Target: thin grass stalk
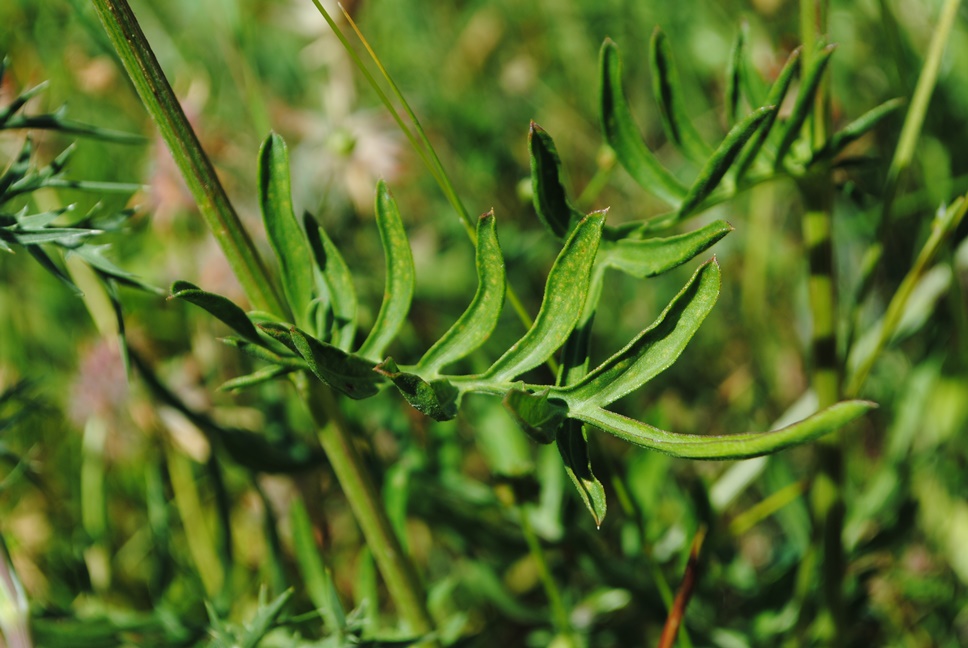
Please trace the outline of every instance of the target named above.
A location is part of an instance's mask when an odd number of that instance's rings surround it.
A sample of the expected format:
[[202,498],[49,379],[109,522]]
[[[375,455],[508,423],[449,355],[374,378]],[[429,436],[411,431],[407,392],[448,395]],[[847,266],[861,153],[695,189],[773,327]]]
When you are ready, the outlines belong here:
[[[111,41],[117,50],[144,104],[158,127],[208,223],[254,307],[285,317],[288,313],[249,237],[238,218],[213,168],[185,116],[126,0],[92,0]],[[402,550],[379,499],[372,481],[353,445],[351,436],[339,417],[338,405],[330,392],[314,384],[320,393],[311,388],[302,390],[308,406],[320,426],[319,439],[379,565],[391,595],[403,619],[416,635],[432,632],[433,626],[425,605],[423,592],[409,558]],[[216,579],[209,574],[207,587],[211,596]]]

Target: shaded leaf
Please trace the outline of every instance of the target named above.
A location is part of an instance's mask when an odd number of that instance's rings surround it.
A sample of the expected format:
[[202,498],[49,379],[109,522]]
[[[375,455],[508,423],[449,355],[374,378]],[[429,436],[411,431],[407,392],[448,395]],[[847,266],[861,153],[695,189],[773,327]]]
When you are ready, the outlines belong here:
[[304,223],[309,243],[326,288],[329,307],[332,313],[334,330],[330,332],[329,340],[345,351],[351,350],[355,338],[358,303],[351,272],[337,248],[322,227],[310,214],[306,213],[304,217]]
[[904,105],[905,101],[903,98],[895,98],[881,104],[850,123],[842,129],[836,132],[820,150],[814,153],[811,162],[833,158],[843,151],[849,144],[855,141],[874,128],[887,116]]
[[377,184],[376,216],[386,259],[386,283],[383,301],[372,330],[358,351],[359,356],[374,358],[382,356],[386,348],[394,338],[403,324],[409,311],[414,289],[415,280],[412,254],[399,211],[385,183],[381,180]]
[[508,391],[503,400],[504,405],[525,432],[529,434],[537,443],[548,444],[555,440],[556,431],[564,420],[569,409],[559,400],[548,399],[548,391],[535,394],[517,387]]
[[535,211],[542,222],[558,239],[565,239],[577,223],[584,218],[584,214],[572,205],[568,199],[560,178],[561,165],[554,142],[549,134],[532,120],[529,133],[529,146],[533,200]]
[[654,95],[660,110],[663,126],[669,139],[692,160],[701,164],[709,157],[712,151],[696,130],[686,113],[683,101],[681,85],[670,47],[664,33],[656,26],[650,42],[650,59],[652,70],[652,82]]
[[204,291],[193,284],[185,281],[176,281],[171,288],[171,298],[183,299],[204,309],[238,333],[247,340],[258,345],[263,344],[256,329],[244,311],[230,300],[222,296]]
[[639,278],[644,278],[658,275],[687,262],[713,245],[734,229],[727,221],[717,220],[691,232],[664,238],[651,238],[640,240],[624,238],[614,242],[607,241],[603,242],[601,254],[603,264]]
[[574,411],[575,417],[588,424],[605,431],[632,444],[682,458],[717,460],[749,458],[779,451],[785,448],[814,440],[843,426],[874,408],[876,404],[868,401],[852,400],[839,403],[791,426],[770,432],[715,436],[692,435],[672,433],[615,413],[596,407]]
[[438,421],[452,420],[457,414],[457,402],[459,395],[459,390],[446,380],[425,381],[415,374],[401,372],[391,358],[388,358],[374,368],[375,372],[390,379],[410,404],[420,412]]
[[492,333],[500,316],[506,292],[506,281],[504,261],[496,233],[496,221],[493,210],[481,216],[477,225],[476,265],[478,278],[478,288],[469,306],[457,321],[423,356],[417,366],[423,371],[432,374],[448,364],[465,357],[484,343]]
[[800,136],[802,127],[807,117],[811,113],[823,74],[836,47],[835,45],[829,45],[818,51],[809,68],[804,73],[796,99],[789,119],[780,126],[780,138],[774,163],[775,170],[782,169],[789,151],[794,141]]
[[677,207],[686,194],[686,188],[663,167],[646,146],[631,114],[622,86],[621,63],[617,47],[613,41],[606,39],[601,47],[600,62],[601,90],[600,95],[602,125],[606,141],[616,153],[618,160],[636,182],[662,200]]
[[603,485],[593,473],[588,451],[587,430],[581,423],[570,418],[559,427],[556,438],[557,446],[567,473],[586,507],[592,515],[597,527],[601,526],[607,511],[606,495]]
[[280,355],[264,347],[264,340],[258,344],[239,338],[232,337],[220,338],[220,341],[239,350],[249,356],[278,366],[287,367],[294,369],[304,369],[308,368],[302,360],[291,356]]
[[270,365],[249,374],[237,377],[229,380],[225,382],[218,387],[218,391],[231,391],[243,389],[259,385],[290,373],[296,369],[290,366]]
[[259,156],[259,196],[266,232],[280,265],[283,287],[290,309],[297,325],[310,328],[310,305],[314,299],[315,287],[312,260],[304,233],[294,214],[291,192],[290,171],[287,147],[281,136],[271,132],[263,144]]
[[[744,56],[749,28],[748,23],[744,21],[737,33],[731,48],[726,75],[725,90],[725,107],[727,123],[731,125],[735,124],[738,117],[743,91],[744,81],[743,76],[748,73],[744,64]],[[760,105],[756,103],[751,105]]]
[[585,217],[576,227],[560,252],[549,274],[546,284],[542,303],[531,329],[506,352],[484,373],[483,377],[497,382],[509,380],[545,362],[565,341],[577,322],[584,304],[605,218],[605,212],[595,212]]

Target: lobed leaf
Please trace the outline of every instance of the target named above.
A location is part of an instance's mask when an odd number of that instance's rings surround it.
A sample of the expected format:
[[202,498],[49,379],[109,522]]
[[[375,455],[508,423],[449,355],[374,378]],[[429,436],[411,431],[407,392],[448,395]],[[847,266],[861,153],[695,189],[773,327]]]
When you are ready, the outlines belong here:
[[332,345],[316,339],[295,327],[268,322],[259,326],[272,338],[278,340],[305,360],[309,368],[321,381],[353,399],[362,399],[374,395],[379,391],[378,386],[383,378],[373,370],[374,364],[366,358],[347,353]]
[[304,225],[309,243],[327,291],[328,302],[334,321],[334,330],[327,332],[320,331],[321,334],[329,333],[329,340],[343,350],[348,351],[352,348],[356,332],[358,303],[351,272],[339,251],[322,227],[311,214],[305,213],[304,218]]
[[678,209],[678,217],[683,218],[699,208],[703,202],[719,184],[743,147],[767,118],[776,113],[777,106],[764,106],[754,111],[731,129],[717,149],[706,162]]
[[639,240],[627,238],[603,242],[601,254],[603,264],[639,278],[656,276],[687,262],[713,245],[734,229],[729,223],[723,220],[717,220],[691,232],[664,238],[651,238]]
[[820,150],[814,153],[811,163],[824,159],[830,159],[838,155],[851,143],[855,141],[877,126],[883,119],[905,104],[905,100],[901,98],[895,98],[881,104],[850,123],[842,129],[836,132]]
[[568,419],[558,429],[556,440],[558,449],[563,461],[566,472],[577,490],[584,504],[591,514],[597,526],[601,526],[607,511],[606,495],[603,485],[593,473],[588,449],[587,428],[577,420]]
[[678,206],[686,194],[686,188],[663,167],[646,146],[631,114],[622,86],[622,68],[617,46],[610,39],[606,39],[601,47],[600,62],[601,88],[600,97],[602,124],[605,139],[616,154],[618,160],[635,181],[648,191],[673,206]]
[[652,82],[654,95],[660,110],[663,126],[669,139],[688,157],[701,165],[710,156],[712,150],[699,134],[686,114],[679,77],[666,36],[657,26],[650,41],[650,59],[652,70]]
[[263,345],[257,330],[244,311],[230,300],[222,296],[204,291],[193,284],[185,281],[177,281],[171,285],[171,298],[182,299],[202,308],[231,328],[247,340],[257,345]]
[[874,408],[876,404],[868,401],[852,400],[838,403],[790,426],[770,432],[709,436],[681,434],[669,432],[601,408],[594,407],[575,412],[575,418],[635,445],[683,458],[713,460],[744,459],[771,453],[814,440],[839,428]]
[[566,401],[574,409],[582,409],[589,405],[604,406],[640,387],[673,364],[680,355],[716,302],[720,286],[720,268],[713,258],[701,266],[680,293],[674,298],[655,322],[641,333],[624,348],[604,362],[575,385],[555,388],[554,392]]
[[564,343],[580,317],[589,285],[591,271],[598,249],[606,212],[593,212],[580,221],[564,245],[549,273],[545,288],[542,304],[531,328],[483,374],[484,378],[499,382],[509,380],[543,363]]
[[284,140],[277,134],[271,132],[262,146],[259,156],[259,191],[261,208],[268,238],[279,261],[284,292],[295,321],[299,326],[310,328],[310,306],[314,298],[315,284],[310,253],[304,233],[295,216],[292,201],[288,152]]
[[561,163],[551,136],[532,120],[529,133],[529,146],[532,190],[534,207],[540,220],[558,239],[565,239],[578,222],[585,217],[583,213],[572,205],[568,199],[560,178]]
[[386,281],[384,298],[372,330],[358,351],[359,356],[374,358],[381,356],[399,331],[405,320],[409,310],[414,290],[415,276],[412,254],[399,211],[384,181],[380,180],[377,185],[376,216],[386,259]]
[[537,443],[548,444],[555,440],[557,430],[567,416],[568,410],[567,406],[558,399],[550,399],[548,390],[536,394],[517,387],[508,391],[503,400],[504,405],[525,432],[529,434]]
[[778,171],[782,169],[788,152],[793,143],[801,133],[801,129],[806,119],[813,107],[823,74],[836,47],[835,45],[828,45],[817,52],[816,58],[812,61],[810,66],[804,73],[796,99],[789,119],[783,123],[780,129],[780,142],[778,146],[774,163],[774,169]]
[[490,336],[497,324],[504,302],[506,290],[506,275],[503,257],[496,234],[496,221],[493,210],[480,217],[477,224],[476,263],[478,278],[478,288],[468,308],[448,331],[426,352],[417,365],[423,372],[435,374],[443,367],[466,356],[481,346]]
[[444,421],[454,419],[457,414],[457,405],[460,393],[456,387],[446,380],[435,380],[428,383],[416,374],[401,372],[391,358],[388,358],[374,368],[377,373],[391,380],[405,398],[415,409],[437,421]]
[[[735,164],[737,182],[741,180],[761,150],[775,123],[777,114],[773,112],[766,119],[755,135],[740,154]],[[777,78],[771,87],[766,99],[765,105],[782,106],[791,85],[795,73],[799,66],[801,48],[797,48],[791,53]]]

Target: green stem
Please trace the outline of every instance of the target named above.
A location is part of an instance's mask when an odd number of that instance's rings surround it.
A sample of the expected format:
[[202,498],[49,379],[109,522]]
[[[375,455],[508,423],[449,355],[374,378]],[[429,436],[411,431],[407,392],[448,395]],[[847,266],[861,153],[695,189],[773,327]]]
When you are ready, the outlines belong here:
[[433,622],[428,612],[416,570],[404,551],[381,502],[379,495],[347,430],[345,422],[339,418],[340,411],[333,393],[316,380],[309,380],[300,385],[300,391],[319,429],[318,437],[383,577],[389,592],[409,630],[418,635],[425,635],[433,631]]
[[208,225],[226,256],[232,269],[255,308],[283,316],[289,313],[274,287],[251,239],[243,227],[222,186],[209,159],[202,148],[131,9],[126,0],[92,0],[108,36],[118,53],[142,101],[159,130]]
[[537,535],[532,528],[528,515],[529,510],[527,505],[516,504],[514,508],[517,510],[522,530],[529,548],[529,552],[535,562],[538,573],[550,605],[553,621],[559,636],[565,640],[567,646],[573,647],[577,644],[571,628],[568,612],[564,604],[561,594],[548,565],[544,550]]

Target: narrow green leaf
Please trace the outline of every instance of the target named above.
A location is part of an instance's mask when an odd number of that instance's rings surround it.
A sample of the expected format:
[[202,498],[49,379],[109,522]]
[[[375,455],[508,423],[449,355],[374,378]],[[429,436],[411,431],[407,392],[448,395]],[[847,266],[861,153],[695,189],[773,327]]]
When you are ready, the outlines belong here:
[[248,374],[231,379],[221,384],[218,388],[219,391],[235,391],[260,385],[292,372],[295,368],[288,366],[270,365]]
[[489,338],[497,323],[503,307],[506,290],[506,279],[504,261],[496,233],[496,221],[493,210],[481,216],[477,224],[476,263],[478,279],[478,288],[469,306],[457,321],[423,356],[417,366],[424,372],[432,374],[448,364],[465,357],[478,348]]
[[327,291],[328,302],[334,319],[330,341],[345,351],[349,351],[353,345],[356,332],[358,303],[351,272],[337,248],[322,227],[311,214],[305,213],[304,223],[310,245]]
[[314,605],[322,614],[327,628],[330,632],[338,633],[345,629],[346,625],[345,611],[340,601],[331,576],[321,558],[321,549],[316,542],[310,520],[302,500],[296,497],[290,508],[290,516],[294,553],[308,594]]
[[777,106],[764,106],[754,111],[733,127],[713,154],[706,162],[684,199],[678,211],[678,218],[684,218],[700,207],[702,202],[708,197],[719,184],[742,149],[765,120],[776,112]]
[[632,116],[622,86],[622,68],[617,46],[607,38],[602,45],[600,57],[601,91],[600,96],[602,125],[606,141],[616,153],[618,160],[635,181],[648,191],[673,206],[678,206],[686,194],[686,189],[663,167],[646,146]]
[[586,507],[592,515],[597,527],[600,527],[606,514],[607,508],[606,496],[603,484],[594,476],[588,451],[587,428],[574,419],[569,419],[559,427],[556,440],[558,449],[563,461],[567,473]]
[[400,372],[392,358],[388,358],[374,368],[375,372],[391,380],[405,398],[415,409],[437,421],[444,421],[456,418],[459,390],[446,380],[435,380],[428,383],[416,374]]
[[778,146],[774,163],[775,170],[782,170],[788,153],[793,143],[800,135],[803,124],[813,108],[815,100],[823,74],[836,47],[835,45],[829,45],[818,51],[809,68],[804,73],[796,99],[789,119],[780,126],[780,142]]
[[293,316],[297,325],[310,328],[310,308],[315,292],[315,282],[312,270],[312,261],[305,236],[294,214],[291,192],[290,171],[287,147],[282,137],[271,132],[263,144],[259,156],[259,184],[261,208],[268,238],[279,261],[284,292]]
[[373,328],[358,352],[361,357],[374,358],[382,356],[386,348],[395,337],[405,320],[410,307],[414,289],[415,277],[412,254],[400,214],[396,204],[384,182],[380,180],[377,186],[376,215],[386,260],[386,282],[384,298]]
[[729,223],[723,220],[717,220],[694,231],[670,237],[639,240],[625,238],[617,241],[603,241],[601,255],[603,264],[639,278],[656,276],[687,262],[713,245],[734,229]]
[[513,388],[507,392],[503,400],[504,405],[525,432],[538,443],[547,444],[555,440],[556,432],[565,418],[569,409],[558,399],[549,399],[548,390],[535,394],[520,388]]
[[652,70],[652,82],[654,95],[660,110],[663,126],[669,139],[689,158],[701,164],[710,156],[712,150],[699,134],[686,114],[679,77],[667,38],[660,28],[655,27],[650,43],[650,59]]
[[367,359],[356,355],[349,354],[334,346],[316,339],[295,327],[271,323],[265,323],[259,325],[263,331],[295,352],[306,361],[309,368],[321,381],[353,399],[362,399],[375,395],[378,391],[378,385],[382,380],[381,376],[373,371],[374,363]]
[[21,245],[56,244],[67,247],[74,247],[85,239],[101,233],[97,230],[74,228],[59,228],[53,227],[33,231],[20,229],[16,230],[10,230],[10,234],[14,242]]
[[726,75],[725,92],[725,106],[727,123],[731,125],[735,124],[739,113],[744,82],[743,76],[747,71],[744,64],[745,47],[749,28],[748,23],[744,21],[737,33],[731,48]]
[[293,589],[288,589],[268,604],[263,600],[264,596],[260,595],[259,607],[255,616],[246,624],[240,637],[230,644],[235,648],[256,648],[274,625],[277,618],[294,593]]
[[641,333],[624,348],[603,363],[575,385],[555,388],[554,393],[566,400],[573,409],[581,409],[589,405],[604,406],[637,389],[673,364],[680,355],[716,302],[720,286],[720,269],[714,258],[701,266],[689,282],[667,307],[655,322]]
[[[761,150],[775,123],[777,113],[773,112],[766,119],[753,138],[740,154],[735,165],[737,182],[743,178]],[[792,82],[795,73],[798,69],[802,49],[798,48],[791,53],[776,80],[771,87],[765,102],[766,105],[779,106],[783,104]]]
[[141,280],[135,275],[120,268],[102,254],[111,246],[105,245],[98,245],[87,244],[71,249],[69,253],[78,256],[100,274],[111,278],[122,284],[137,288],[155,294],[163,294],[163,290],[146,283]]
[[183,281],[176,281],[171,288],[171,298],[182,299],[202,308],[237,332],[248,341],[258,345],[263,345],[257,330],[243,310],[228,299],[222,296],[204,291],[189,282]]
[[82,296],[82,292],[73,281],[50,257],[40,246],[27,246],[26,250],[42,267],[70,288],[75,295]]
[[905,104],[904,98],[896,98],[885,102],[872,109],[837,132],[831,137],[821,150],[817,151],[812,158],[811,163],[824,159],[830,159],[838,155],[851,143],[855,141],[877,126],[883,119]]
[[254,344],[244,339],[233,337],[220,338],[223,343],[233,347],[251,357],[283,367],[288,367],[292,369],[306,369],[308,368],[302,360],[295,357],[280,355],[262,346],[264,344],[261,340],[259,345]]
[[564,343],[580,317],[591,275],[591,270],[597,253],[606,212],[593,212],[580,221],[564,245],[549,273],[541,306],[532,326],[521,339],[517,342],[485,372],[484,377],[498,382],[509,380],[543,363]]
[[635,445],[683,458],[713,460],[744,459],[771,453],[814,440],[839,428],[874,408],[877,404],[867,401],[853,400],[838,403],[790,426],[772,432],[709,436],[671,433],[601,408],[590,408],[572,413],[580,420]]
[[549,134],[532,121],[530,125],[529,140],[532,191],[534,207],[540,220],[558,239],[565,239],[577,223],[584,218],[584,214],[573,206],[568,199],[560,178],[561,164],[554,142]]

